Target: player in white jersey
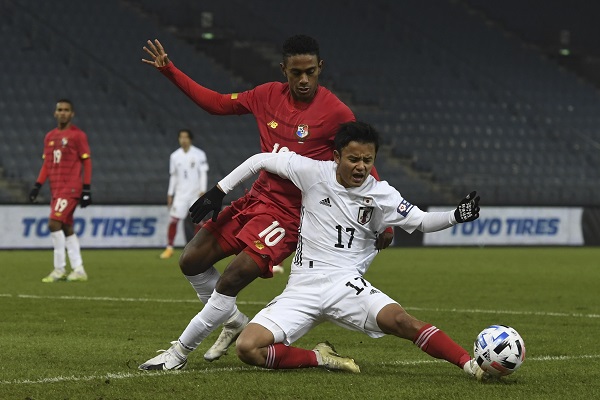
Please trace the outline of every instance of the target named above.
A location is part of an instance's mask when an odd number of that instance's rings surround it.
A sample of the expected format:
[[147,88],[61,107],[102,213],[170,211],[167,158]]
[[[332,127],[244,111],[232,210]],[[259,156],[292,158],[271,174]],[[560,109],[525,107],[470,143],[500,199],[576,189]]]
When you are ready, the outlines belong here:
[[[411,233],[416,229],[425,232],[432,232],[448,228],[456,224],[476,220],[479,215],[479,198],[474,191],[464,198],[456,209],[448,212],[424,212],[402,197],[400,193],[386,182],[378,182],[369,175],[378,149],[378,134],[371,126],[356,121],[342,125],[335,139],[334,161],[316,161],[293,153],[259,154],[249,159],[204,195],[204,201],[196,203],[204,215],[212,211],[218,213],[224,196],[239,183],[263,169],[291,180],[302,192],[301,226],[298,244],[288,283],[284,291],[256,315],[237,340],[237,353],[241,360],[249,364],[274,369],[320,366],[331,369],[361,372],[352,358],[339,356],[328,343],[319,343],[313,351],[289,346],[319,323],[329,321],[346,328],[362,332],[375,338],[390,334],[412,341],[429,355],[449,361],[478,379],[487,377],[469,353],[439,329],[410,315],[395,301],[371,285],[363,276],[377,253],[375,246],[377,237],[387,226],[396,225]],[[284,234],[275,223],[262,234],[266,246],[281,240]],[[176,353],[184,350],[176,342],[169,351]]]
[[[161,259],[170,258],[173,254],[173,245],[177,230],[177,225],[179,221],[186,218],[189,208],[200,196],[206,192],[207,186],[207,173],[209,168],[205,152],[192,144],[193,137],[191,131],[187,129],[183,129],[179,131],[178,137],[180,148],[173,152],[170,157],[169,170],[170,176],[168,189],[167,204],[169,208],[170,218],[167,235],[167,246],[160,256]],[[202,226],[200,224],[196,226],[197,231]]]

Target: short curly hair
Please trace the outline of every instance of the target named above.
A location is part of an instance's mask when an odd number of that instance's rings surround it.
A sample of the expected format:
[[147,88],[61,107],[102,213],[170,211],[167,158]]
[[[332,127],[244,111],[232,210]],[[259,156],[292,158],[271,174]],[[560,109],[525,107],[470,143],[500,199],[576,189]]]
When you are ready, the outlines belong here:
[[301,35],[295,35],[285,40],[282,47],[282,55],[284,63],[288,57],[295,55],[300,55],[307,54],[316,56],[318,61],[320,61],[319,46],[318,42],[313,38],[309,36],[299,34]]

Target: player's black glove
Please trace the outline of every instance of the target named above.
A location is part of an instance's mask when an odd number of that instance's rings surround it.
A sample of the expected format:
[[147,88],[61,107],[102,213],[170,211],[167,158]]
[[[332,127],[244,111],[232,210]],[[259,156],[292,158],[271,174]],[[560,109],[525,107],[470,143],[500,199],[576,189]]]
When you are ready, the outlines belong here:
[[474,191],[469,194],[462,200],[460,202],[457,208],[454,213],[456,221],[460,223],[468,222],[476,220],[479,216],[480,209],[479,204],[480,196],[476,196],[476,191]]
[[226,194],[215,185],[215,186],[208,191],[203,195],[191,206],[189,210],[192,221],[197,224],[202,221],[207,214],[212,211],[213,212],[212,219],[215,223],[218,215],[221,210],[223,200]]
[[81,196],[80,203],[81,208],[84,208],[91,204],[92,204],[91,192],[91,188],[90,185],[88,185],[84,184]]
[[40,189],[42,185],[38,182],[36,182],[31,190],[29,194],[29,201],[33,203],[37,197],[39,193]]

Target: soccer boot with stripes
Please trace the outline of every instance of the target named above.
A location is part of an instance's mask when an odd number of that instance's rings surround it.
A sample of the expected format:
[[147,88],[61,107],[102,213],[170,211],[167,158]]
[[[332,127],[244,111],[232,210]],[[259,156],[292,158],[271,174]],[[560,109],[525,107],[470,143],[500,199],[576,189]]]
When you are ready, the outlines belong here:
[[51,283],[61,281],[65,281],[67,277],[67,275],[65,271],[54,269],[50,274],[42,279],[42,282],[47,283]]
[[241,333],[250,320],[246,315],[242,314],[243,318],[242,322],[235,325],[231,324],[224,324],[221,332],[215,343],[211,347],[204,355],[204,360],[211,362],[218,359],[225,354],[226,354],[229,347],[237,338]]
[[160,354],[142,364],[137,367],[141,370],[176,370],[183,369],[187,363],[187,357],[181,354],[177,351],[178,341],[171,341],[171,347],[167,350],[157,350]]
[[353,359],[348,357],[340,356],[329,342],[324,342],[316,345],[313,351],[318,352],[319,365],[329,370],[337,370],[355,373],[360,373],[360,369]]

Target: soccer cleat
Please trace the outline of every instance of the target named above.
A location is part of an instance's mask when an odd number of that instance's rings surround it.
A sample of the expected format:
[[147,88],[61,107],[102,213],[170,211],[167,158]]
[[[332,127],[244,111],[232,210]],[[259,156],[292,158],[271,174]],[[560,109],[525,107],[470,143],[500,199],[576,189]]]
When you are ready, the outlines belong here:
[[176,347],[178,345],[178,341],[171,341],[172,346],[167,350],[157,350],[162,354],[160,354],[140,365],[139,365],[138,369],[143,370],[176,370],[183,369],[187,363],[187,357],[182,355],[177,352]]
[[159,255],[160,259],[167,259],[173,256],[174,253],[173,248],[169,247],[168,247]]
[[274,265],[273,268],[273,273],[284,273],[285,270],[283,266],[279,265]]
[[66,280],[70,282],[75,282],[80,281],[78,282],[83,282],[88,280],[87,274],[83,271],[78,271],[74,270],[67,276]]
[[220,334],[215,342],[204,355],[204,360],[211,362],[218,359],[222,356],[226,354],[229,347],[237,338],[249,322],[249,318],[243,314],[242,314],[244,318],[242,323],[235,327],[231,326],[224,325],[222,330]]
[[478,381],[486,381],[492,378],[492,376],[480,367],[475,359],[471,359],[471,360],[464,364],[463,369],[467,374],[474,377]]
[[51,283],[59,281],[63,281],[66,280],[67,276],[66,272],[62,272],[56,269],[54,269],[50,274],[42,279],[42,282],[47,283]]
[[313,350],[319,354],[321,359],[320,366],[321,366],[329,370],[337,370],[346,371],[354,373],[360,373],[360,368],[352,358],[340,356],[329,342],[324,342],[316,345]]

